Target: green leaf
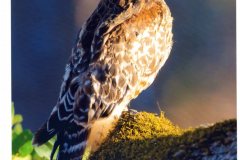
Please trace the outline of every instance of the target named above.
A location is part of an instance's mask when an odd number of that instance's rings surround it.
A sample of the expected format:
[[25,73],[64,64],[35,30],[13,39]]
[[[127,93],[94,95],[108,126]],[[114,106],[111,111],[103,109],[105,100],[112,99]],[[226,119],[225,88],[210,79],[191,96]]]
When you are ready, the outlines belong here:
[[19,151],[20,156],[24,157],[30,154],[31,154],[32,150],[33,152],[33,147],[31,143],[31,141],[27,141],[25,144],[20,147],[18,151]]
[[[15,114],[14,103],[12,101],[11,111],[12,117],[12,121],[13,122],[14,115]],[[12,123],[12,126],[14,124]]]
[[56,140],[56,136],[55,136],[49,140],[48,143],[52,146],[53,146]]
[[38,155],[39,156],[42,158],[45,158],[43,157],[48,158],[49,158],[51,153],[52,148],[48,147],[47,145],[43,144],[42,146],[36,147],[34,148],[36,152]]
[[37,154],[35,150],[33,150],[32,155],[32,159],[35,160],[49,160],[49,158],[42,158]]
[[18,135],[17,133],[13,131],[12,134],[12,142],[15,140]]
[[[22,157],[14,155],[12,156],[12,160],[32,160],[32,159],[31,155],[25,156],[27,157]],[[35,160],[35,159],[34,158],[34,160]]]
[[13,133],[16,133],[18,136],[21,132],[22,134],[23,128],[22,130],[22,125],[20,124],[16,124],[13,129]]
[[12,124],[14,125],[18,123],[21,123],[23,120],[22,116],[18,114],[14,116],[13,119]]
[[19,148],[23,145],[28,141],[31,141],[33,136],[30,130],[25,130],[18,135],[18,136],[13,139],[12,144],[12,153],[15,154],[18,152]]

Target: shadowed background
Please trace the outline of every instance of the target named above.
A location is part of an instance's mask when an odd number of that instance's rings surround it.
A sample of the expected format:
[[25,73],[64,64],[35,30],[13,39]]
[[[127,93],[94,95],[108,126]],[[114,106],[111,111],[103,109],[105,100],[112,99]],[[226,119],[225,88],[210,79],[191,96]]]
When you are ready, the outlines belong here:
[[[236,117],[236,16],[236,0],[166,0],[172,12],[174,19],[174,44],[170,57],[158,75],[154,83],[135,100],[131,104],[131,108],[158,113],[161,109],[174,122],[182,127],[195,126],[206,123],[211,123],[225,119]],[[90,15],[98,4],[99,0],[76,0],[72,1],[56,0],[48,1],[44,0],[40,1],[36,0],[29,1],[25,0],[18,1],[12,0],[12,99],[15,105],[16,112],[22,114],[24,118],[23,125],[35,131],[48,117],[57,100],[65,65],[71,52],[76,36],[78,30],[83,23]]]

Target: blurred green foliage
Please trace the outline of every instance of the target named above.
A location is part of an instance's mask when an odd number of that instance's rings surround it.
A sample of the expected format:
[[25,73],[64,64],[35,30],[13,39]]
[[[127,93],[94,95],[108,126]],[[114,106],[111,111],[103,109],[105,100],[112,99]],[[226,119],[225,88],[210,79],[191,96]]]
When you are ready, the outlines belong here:
[[[15,114],[14,105],[12,102],[12,160],[49,160],[49,159],[51,152],[55,139],[56,138],[53,138],[46,143],[39,147],[36,147],[32,145],[32,143],[33,133],[28,129],[23,129],[22,125],[23,117],[19,114]],[[56,158],[57,157],[53,158],[56,159]]]

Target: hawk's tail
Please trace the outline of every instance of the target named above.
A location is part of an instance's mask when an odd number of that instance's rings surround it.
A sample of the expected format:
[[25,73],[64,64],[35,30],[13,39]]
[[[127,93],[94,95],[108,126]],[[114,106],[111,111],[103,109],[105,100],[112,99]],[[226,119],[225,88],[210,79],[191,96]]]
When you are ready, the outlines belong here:
[[61,125],[57,125],[56,120],[57,116],[57,112],[52,114],[50,118],[35,134],[33,140],[33,144],[39,146],[43,144],[53,137],[56,133],[57,135],[57,139],[53,147],[51,155],[51,160],[52,160],[57,149],[59,147],[57,158],[57,160],[81,160],[85,150],[87,144],[87,140],[90,132],[90,128],[88,127],[84,127],[73,122],[71,123],[66,124],[66,122],[62,122]]
[[36,132],[33,138],[32,144],[38,146],[39,146],[45,143],[49,140],[56,134],[56,130],[48,131],[47,126],[47,122],[45,122],[43,126]]
[[67,130],[63,130],[62,132],[58,133],[57,137],[57,141],[56,141],[52,151],[51,158],[51,160],[54,155],[54,151],[55,152],[58,146],[59,146],[58,157],[57,155],[57,160],[82,160],[85,149],[87,144],[87,140],[91,129],[78,126],[76,124],[72,124]]
[[[40,129],[38,129],[33,138],[33,145],[35,145],[39,146],[45,143],[52,138],[55,134],[59,132],[60,128],[60,126],[56,126],[57,122],[59,122],[57,112],[55,112],[50,116],[49,120],[44,123]],[[63,122],[62,126],[63,128],[65,124]]]

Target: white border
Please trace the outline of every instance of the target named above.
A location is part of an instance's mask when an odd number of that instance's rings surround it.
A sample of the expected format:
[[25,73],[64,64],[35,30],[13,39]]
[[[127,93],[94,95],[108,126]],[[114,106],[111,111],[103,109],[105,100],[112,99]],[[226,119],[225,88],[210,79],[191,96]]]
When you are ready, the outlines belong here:
[[3,160],[11,160],[11,127],[11,0],[1,0],[0,3],[0,50],[0,103],[0,155],[0,159]]

